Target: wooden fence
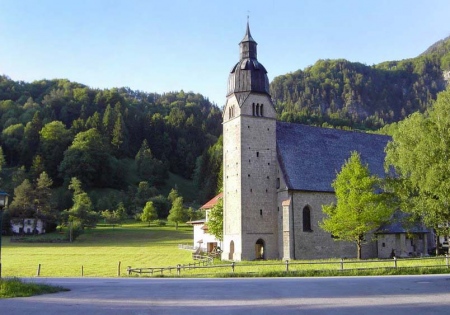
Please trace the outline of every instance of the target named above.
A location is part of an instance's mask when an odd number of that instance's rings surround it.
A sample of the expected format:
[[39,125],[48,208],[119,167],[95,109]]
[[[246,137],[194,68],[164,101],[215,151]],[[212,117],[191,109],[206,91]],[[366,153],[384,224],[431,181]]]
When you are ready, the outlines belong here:
[[171,273],[175,270],[177,271],[177,275],[180,275],[181,269],[188,270],[198,268],[203,268],[209,266],[213,264],[213,258],[208,256],[200,255],[193,255],[193,257],[196,261],[193,263],[185,264],[183,265],[179,264],[175,267],[171,266],[167,267],[159,267],[137,268],[133,268],[130,266],[127,267],[127,274],[132,275],[133,273],[141,275],[142,274],[148,274],[153,275],[156,273],[162,275],[166,272]]
[[162,275],[166,272],[171,273],[176,271],[176,276],[187,275],[211,275],[219,273],[232,273],[239,272],[251,274],[262,270],[281,271],[289,272],[306,270],[313,271],[335,270],[339,271],[350,270],[360,270],[419,267],[426,268],[450,267],[449,262],[450,256],[446,256],[414,258],[396,258],[384,260],[346,260],[342,259],[337,261],[315,262],[289,261],[270,263],[262,263],[252,264],[240,262],[232,262],[227,264],[213,265],[209,264],[204,260],[192,264],[167,267],[133,268],[130,265],[127,269],[128,275],[137,274],[141,275],[146,274],[154,275],[155,273]]

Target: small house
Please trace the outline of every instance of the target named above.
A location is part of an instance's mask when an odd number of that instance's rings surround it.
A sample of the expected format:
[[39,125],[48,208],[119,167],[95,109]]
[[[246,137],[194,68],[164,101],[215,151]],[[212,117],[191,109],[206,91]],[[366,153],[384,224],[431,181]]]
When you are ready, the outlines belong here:
[[11,224],[11,229],[14,235],[15,234],[44,234],[45,232],[45,226],[44,222],[40,219],[32,218],[18,219],[20,218],[14,218],[10,220]]
[[205,215],[205,219],[198,220],[186,222],[189,224],[193,225],[194,238],[193,242],[194,242],[193,246],[195,250],[200,250],[204,252],[209,253],[217,251],[217,249],[221,247],[221,242],[213,235],[208,233],[208,225],[207,225],[209,214],[211,210],[217,203],[220,198],[222,198],[222,192],[216,196],[203,205],[199,210],[204,211]]

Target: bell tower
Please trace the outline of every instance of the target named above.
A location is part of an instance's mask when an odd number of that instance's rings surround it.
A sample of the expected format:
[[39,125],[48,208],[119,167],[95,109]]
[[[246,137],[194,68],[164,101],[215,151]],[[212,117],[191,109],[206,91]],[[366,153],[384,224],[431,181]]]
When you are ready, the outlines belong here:
[[276,145],[276,112],[269,91],[269,82],[266,69],[257,59],[257,44],[251,35],[248,21],[246,33],[240,44],[240,60],[231,70],[228,81],[227,99],[223,114],[223,192],[224,232],[222,248],[222,259],[231,260],[278,259],[277,237],[277,210],[276,171],[277,164]]

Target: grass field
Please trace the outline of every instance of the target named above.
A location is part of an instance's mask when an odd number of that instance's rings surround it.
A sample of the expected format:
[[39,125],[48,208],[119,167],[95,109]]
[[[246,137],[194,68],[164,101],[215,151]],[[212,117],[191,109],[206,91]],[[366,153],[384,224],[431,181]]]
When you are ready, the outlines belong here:
[[16,278],[10,279],[0,279],[0,298],[25,297],[36,295],[52,293],[63,291],[69,291],[66,289],[61,287],[57,287],[43,284],[30,283],[26,283]]
[[84,276],[95,277],[117,276],[119,261],[121,265],[121,275],[125,276],[127,266],[138,267],[161,266],[168,266],[193,262],[190,251],[178,249],[178,244],[191,244],[193,237],[192,227],[180,225],[177,232],[173,226],[159,227],[153,226],[149,227],[143,223],[131,223],[120,227],[100,226],[94,229],[88,230],[72,243],[11,243],[8,237],[3,237],[2,248],[2,276],[7,277],[25,277],[36,276],[39,263],[41,264],[40,277],[68,277],[81,276],[82,268]]
[[[72,243],[20,243],[10,242],[8,237],[3,237],[2,256],[2,273],[4,277],[29,277],[36,276],[39,263],[41,277],[78,277],[82,275],[88,277],[114,277],[118,275],[118,267],[120,262],[121,276],[127,276],[127,265],[133,268],[166,267],[193,264],[191,251],[179,249],[178,244],[192,244],[193,233],[192,226],[181,225],[177,231],[173,226],[159,227],[133,222],[119,227],[99,226],[95,229],[88,230]],[[345,260],[342,273],[340,259],[335,259],[315,261],[290,261],[287,273],[285,262],[277,260],[271,261],[248,261],[235,263],[235,272],[233,273],[230,263],[216,259],[213,266],[195,269],[183,269],[180,275],[185,277],[238,276],[298,276],[384,274],[416,274],[432,272],[430,267],[439,268],[436,272],[450,272],[447,266],[448,260],[443,256],[436,258],[432,257],[425,259],[399,259],[397,263],[398,269],[393,268],[395,264],[393,260],[379,260],[367,261]],[[169,272],[164,270],[164,276],[176,276],[176,268]],[[46,235],[46,239],[61,236],[57,234],[52,236]],[[160,272],[155,272],[154,276],[161,276]],[[361,273],[358,269],[366,269]],[[147,274],[142,276],[151,276]]]

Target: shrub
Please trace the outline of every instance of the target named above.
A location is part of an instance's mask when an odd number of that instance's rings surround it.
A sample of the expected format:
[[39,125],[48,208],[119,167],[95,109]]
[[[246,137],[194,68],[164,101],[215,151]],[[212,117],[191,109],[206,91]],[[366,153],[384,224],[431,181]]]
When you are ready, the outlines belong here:
[[156,226],[160,226],[161,227],[166,226],[167,222],[163,220],[155,220],[154,222]]

